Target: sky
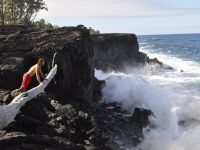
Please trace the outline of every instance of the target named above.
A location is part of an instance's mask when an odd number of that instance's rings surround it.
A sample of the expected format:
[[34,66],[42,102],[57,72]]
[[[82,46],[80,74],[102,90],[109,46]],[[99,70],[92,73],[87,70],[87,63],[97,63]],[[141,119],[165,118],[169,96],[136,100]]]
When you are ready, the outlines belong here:
[[55,25],[64,26],[75,26],[81,24],[98,30],[102,33],[134,33],[138,35],[161,34],[193,33],[200,33],[200,0],[45,0],[48,10],[39,12],[37,19],[43,18],[49,22]]

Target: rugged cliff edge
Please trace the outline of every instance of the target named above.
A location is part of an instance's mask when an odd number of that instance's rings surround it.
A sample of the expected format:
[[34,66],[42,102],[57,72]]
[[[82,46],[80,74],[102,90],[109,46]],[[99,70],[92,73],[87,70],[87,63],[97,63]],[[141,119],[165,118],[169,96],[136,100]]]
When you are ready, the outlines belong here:
[[[133,116],[121,108],[119,104],[114,103],[108,104],[99,103],[101,96],[101,88],[105,85],[105,81],[98,81],[94,76],[94,70],[95,66],[100,69],[105,69],[110,68],[114,65],[113,69],[119,69],[124,59],[129,61],[126,62],[131,65],[134,58],[135,60],[134,64],[144,64],[147,59],[146,55],[138,52],[138,45],[135,35],[103,35],[103,44],[101,45],[100,35],[91,37],[88,30],[83,26],[71,27],[67,27],[54,30],[41,30],[22,27],[14,29],[11,27],[4,27],[0,26],[0,34],[0,102],[4,105],[12,100],[10,92],[19,87],[23,73],[41,57],[45,57],[46,63],[43,71],[47,73],[52,67],[53,56],[56,51],[57,54],[54,61],[58,66],[58,70],[54,79],[47,88],[45,93],[40,94],[34,99],[26,104],[21,110],[14,121],[5,128],[0,131],[0,148],[3,150],[18,149],[25,150],[29,149],[33,150],[38,149],[54,150],[61,149],[65,150],[100,149],[121,149],[120,146],[126,145],[136,145],[142,136],[142,129],[147,123],[149,113],[145,113],[146,111],[138,109]],[[109,56],[115,55],[113,60],[108,59],[99,51],[103,50],[106,45],[111,49],[116,51],[109,51]],[[36,79],[32,79],[31,88],[37,85]],[[120,58],[121,64],[115,63],[116,58]],[[123,139],[123,144],[118,144],[119,139]],[[116,45],[116,49],[112,48],[117,42],[122,44]],[[120,51],[116,52],[118,45]],[[129,54],[129,47],[133,47],[132,48]]]
[[146,54],[139,51],[139,46],[136,35],[134,34],[119,34],[115,33],[113,34],[102,34],[92,35],[92,39],[94,43],[95,57],[95,68],[106,71],[112,70],[119,71],[123,71],[128,67],[132,68],[144,66],[146,64],[156,64],[160,66],[163,64],[156,59],[150,59]]
[[[101,145],[94,142],[96,137],[96,127],[94,119],[90,114],[90,109],[89,104],[95,94],[95,85],[98,81],[94,77],[94,72],[93,59],[94,53],[89,32],[84,26],[78,26],[80,27],[63,28],[55,30],[49,30],[45,31],[41,30],[36,31],[23,29],[16,32],[11,31],[10,35],[8,30],[6,31],[8,35],[0,35],[0,82],[1,96],[4,102],[7,103],[7,101],[12,99],[9,95],[9,91],[19,88],[23,73],[41,57],[45,58],[46,64],[43,71],[47,72],[51,69],[53,56],[56,51],[57,54],[54,61],[58,66],[57,74],[53,82],[48,87],[45,94],[40,95],[34,100],[30,102],[22,109],[20,114],[16,118],[16,120],[3,130],[1,130],[0,141],[1,148],[8,149],[16,148],[27,149],[31,148],[34,149],[55,148],[63,149],[83,149],[83,146],[76,145],[78,144],[87,145],[97,147],[105,147],[103,141]],[[35,86],[37,83],[34,78],[30,88]],[[80,110],[87,110],[85,113]],[[101,135],[99,135],[98,140],[100,139]],[[88,140],[88,144],[84,143]]]
[[93,57],[94,53],[93,48],[90,43],[91,43],[89,32],[84,27],[76,28],[71,28],[64,28],[56,30],[41,31],[28,33],[21,31],[5,36],[2,35],[0,38],[0,58],[1,62],[0,79],[0,88],[7,89],[13,89],[19,87],[21,77],[30,65],[34,64],[39,57],[44,57],[46,61],[45,72],[49,71],[52,65],[53,54],[57,51],[57,55],[54,62],[58,64],[58,72],[56,78],[56,84],[52,84],[52,88],[54,89],[54,93],[60,96],[71,97],[78,99],[87,100],[91,100],[93,91],[94,77]]

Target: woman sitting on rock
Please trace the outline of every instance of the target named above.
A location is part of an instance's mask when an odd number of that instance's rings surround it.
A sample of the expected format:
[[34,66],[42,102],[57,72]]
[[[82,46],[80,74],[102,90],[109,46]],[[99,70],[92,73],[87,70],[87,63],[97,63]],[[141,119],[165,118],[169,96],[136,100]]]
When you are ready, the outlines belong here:
[[36,75],[36,77],[39,83],[41,83],[45,78],[43,73],[41,69],[42,67],[43,65],[44,67],[45,62],[44,58],[40,58],[40,60],[39,58],[37,64],[33,65],[23,76],[22,83],[20,89],[15,90],[10,94],[14,97],[18,95],[20,93],[26,91],[31,82],[31,78],[35,75]]

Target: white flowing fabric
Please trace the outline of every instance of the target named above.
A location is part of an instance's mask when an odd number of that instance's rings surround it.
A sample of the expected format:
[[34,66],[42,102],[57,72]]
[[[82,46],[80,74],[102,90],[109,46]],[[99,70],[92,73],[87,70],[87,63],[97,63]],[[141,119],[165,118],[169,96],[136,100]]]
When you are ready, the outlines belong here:
[[20,94],[16,97],[13,100],[10,104],[4,106],[0,106],[0,129],[4,128],[5,127],[14,120],[16,116],[19,112],[21,107],[23,106],[29,101],[34,98],[40,93],[44,92],[44,90],[47,86],[49,83],[53,78],[57,72],[57,65],[55,65],[51,70],[48,75],[42,83],[41,83],[36,87],[26,92],[24,92]]

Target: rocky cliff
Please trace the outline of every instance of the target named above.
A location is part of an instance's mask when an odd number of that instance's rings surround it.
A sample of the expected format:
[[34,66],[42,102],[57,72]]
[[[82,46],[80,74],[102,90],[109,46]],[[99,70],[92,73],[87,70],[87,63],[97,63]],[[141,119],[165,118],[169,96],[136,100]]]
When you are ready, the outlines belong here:
[[[46,64],[44,68],[44,72],[48,72],[52,65],[53,54],[56,52],[57,54],[54,62],[58,64],[58,72],[54,82],[57,84],[52,84],[51,87],[56,95],[71,99],[92,100],[94,77],[93,61],[94,51],[91,45],[91,39],[88,31],[84,27],[72,28],[63,28],[54,30],[31,32],[28,33],[23,31],[16,32],[12,34],[0,36],[0,88],[8,90],[18,88],[20,85],[22,74],[41,57],[45,58]],[[33,86],[36,84],[32,84]]]
[[[89,32],[83,25],[78,27],[62,28],[55,30],[28,30],[17,28],[17,32],[13,32],[13,30],[6,30],[7,35],[0,35],[0,78],[1,100],[2,103],[8,103],[7,101],[13,99],[10,96],[10,91],[20,87],[20,83],[23,75],[32,64],[36,63],[37,59],[41,57],[45,58],[46,64],[42,70],[47,73],[51,69],[54,53],[58,53],[57,54],[53,62],[58,65],[57,75],[46,91],[46,94],[40,95],[35,99],[27,104],[21,111],[14,122],[0,132],[0,141],[1,149],[14,149],[18,148],[25,149],[43,149],[48,148],[71,149],[85,149],[84,147],[76,144],[88,145],[90,147],[105,147],[103,141],[101,144],[95,143],[96,133],[96,127],[94,119],[90,114],[89,102],[92,101],[94,95],[98,96],[99,91],[95,87],[98,83],[94,76],[94,67],[93,62],[94,52]],[[34,78],[31,84],[31,88],[38,84]],[[97,140],[101,139],[101,133]],[[85,113],[80,110],[85,110]],[[86,140],[88,144],[85,143]]]
[[146,64],[150,64],[154,63],[159,65],[163,64],[156,59],[150,59],[146,54],[139,51],[139,46],[136,35],[134,34],[98,34],[92,36],[92,39],[94,43],[95,57],[95,68],[106,71],[111,70],[119,71],[123,71],[127,67],[133,67],[131,68],[144,66]]
[[[105,69],[109,68],[118,69],[127,63],[128,65],[144,63],[147,58],[145,54],[138,52],[137,38],[133,35],[102,35],[102,40],[100,35],[91,37],[88,30],[83,26],[67,27],[54,30],[38,30],[27,28],[20,28],[9,30],[6,27],[6,34],[0,34],[0,102],[4,105],[12,99],[10,92],[19,87],[23,73],[41,57],[45,58],[46,63],[42,71],[46,73],[52,68],[53,59],[53,55],[57,53],[54,61],[58,66],[57,74],[46,90],[46,92],[39,95],[34,99],[25,105],[12,123],[0,131],[0,148],[3,150],[17,149],[26,150],[44,149],[49,150],[79,150],[86,149],[93,150],[100,149],[121,149],[120,144],[116,142],[117,137],[123,139],[123,145],[135,145],[139,142],[142,135],[142,129],[144,125],[132,118],[146,118],[143,113],[138,112],[136,117],[132,117],[129,113],[121,109],[120,105],[115,103],[107,104],[99,103],[101,96],[101,88],[105,85],[105,81],[98,81],[94,76],[94,67],[101,69]],[[31,81],[31,88],[37,85],[36,78]],[[5,26],[0,26],[0,31],[5,31]],[[105,56],[112,56],[113,51],[113,56],[111,60]]]

